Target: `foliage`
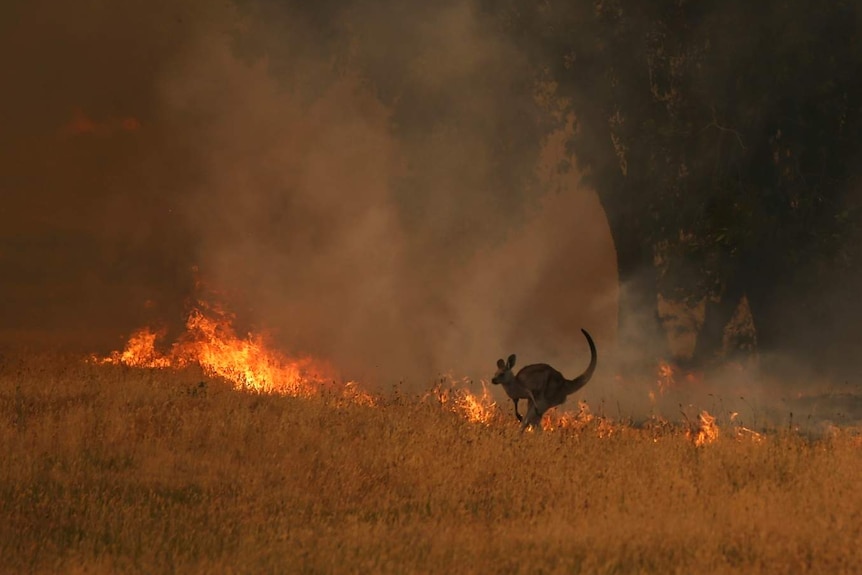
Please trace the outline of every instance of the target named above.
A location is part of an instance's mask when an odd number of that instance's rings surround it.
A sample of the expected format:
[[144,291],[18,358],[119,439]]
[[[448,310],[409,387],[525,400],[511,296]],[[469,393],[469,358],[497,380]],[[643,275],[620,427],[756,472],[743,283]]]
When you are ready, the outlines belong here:
[[816,296],[826,281],[849,271],[858,260],[853,248],[861,219],[854,191],[859,175],[854,165],[862,143],[862,87],[857,80],[862,68],[858,29],[859,2],[716,2],[607,0],[600,2],[489,0],[484,8],[498,14],[504,30],[522,46],[545,81],[553,83],[578,121],[569,147],[602,199],[617,246],[621,279],[653,265],[653,254],[661,264],[655,287],[667,296],[694,302],[707,298],[749,299],[762,346],[771,346],[782,314],[778,310]]

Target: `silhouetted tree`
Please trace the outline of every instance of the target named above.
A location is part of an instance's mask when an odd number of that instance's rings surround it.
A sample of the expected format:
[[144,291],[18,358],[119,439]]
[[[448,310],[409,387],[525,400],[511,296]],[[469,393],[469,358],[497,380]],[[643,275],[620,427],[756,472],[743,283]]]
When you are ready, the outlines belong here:
[[[570,142],[572,151],[602,200],[616,245],[621,283],[634,287],[620,306],[621,328],[655,308],[657,290],[676,299],[707,300],[706,314],[694,360],[704,363],[720,351],[724,327],[744,294],[748,298],[761,350],[800,345],[804,330],[821,311],[817,288],[838,262],[849,264],[847,243],[859,219],[848,197],[857,176],[852,163],[859,154],[862,56],[857,35],[859,2],[714,2],[611,0],[596,2],[489,0],[483,4],[528,54],[542,81],[552,82],[577,118],[577,129]],[[788,322],[789,309],[797,319]]]

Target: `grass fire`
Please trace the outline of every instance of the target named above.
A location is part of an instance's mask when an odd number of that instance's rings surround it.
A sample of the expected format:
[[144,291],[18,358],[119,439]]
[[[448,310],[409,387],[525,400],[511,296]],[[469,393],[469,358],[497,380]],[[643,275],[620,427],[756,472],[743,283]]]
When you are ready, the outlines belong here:
[[[137,331],[123,350],[99,357],[4,353],[0,367],[0,442],[4,464],[0,478],[0,556],[7,572],[224,572],[228,571],[389,572],[690,572],[795,573],[814,562],[831,572],[851,572],[861,559],[855,533],[862,493],[855,478],[862,465],[862,441],[848,430],[813,441],[787,429],[759,434],[728,419],[723,434],[711,414],[703,410],[691,424],[673,424],[660,418],[638,424],[594,414],[584,401],[544,418],[543,433],[521,433],[507,409],[504,415],[487,389],[449,376],[430,383],[428,392],[411,394],[403,390],[371,394],[353,382],[340,383],[333,367],[308,358],[295,360],[270,348],[264,336],[237,337],[229,313],[199,303],[188,316],[187,331],[162,353],[154,330]],[[673,367],[663,362],[656,375],[668,378]]]
[[862,1],[426,0],[175,0],[58,2],[0,2],[0,62],[7,85],[0,103],[0,573],[168,573],[777,574],[862,572],[862,298]]

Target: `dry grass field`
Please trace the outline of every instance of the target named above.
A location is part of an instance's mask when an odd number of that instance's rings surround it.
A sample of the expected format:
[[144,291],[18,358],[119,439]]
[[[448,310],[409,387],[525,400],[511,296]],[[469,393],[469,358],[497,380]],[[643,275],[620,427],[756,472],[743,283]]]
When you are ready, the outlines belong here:
[[0,572],[9,573],[859,573],[862,564],[862,445],[848,432],[813,441],[781,432],[757,442],[725,434],[717,441],[697,448],[684,433],[664,427],[637,429],[595,420],[581,428],[520,435],[508,410],[486,425],[469,422],[432,401],[392,394],[371,407],[327,396],[300,398],[239,392],[195,369],[165,370],[90,365],[70,356],[6,354],[0,362]]

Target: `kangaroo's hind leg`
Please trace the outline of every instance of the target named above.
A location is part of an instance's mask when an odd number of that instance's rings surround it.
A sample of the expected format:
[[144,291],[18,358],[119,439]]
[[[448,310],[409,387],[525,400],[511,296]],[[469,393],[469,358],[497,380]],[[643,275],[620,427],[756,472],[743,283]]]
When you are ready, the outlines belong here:
[[534,401],[529,401],[529,408],[521,424],[520,430],[523,432],[527,427],[532,426],[540,433],[542,430],[541,422],[544,415],[551,406],[549,402],[544,397],[540,397]]
[[543,413],[534,401],[528,400],[528,409],[521,423],[520,430],[522,432],[526,430],[526,428],[532,426],[540,432],[542,431],[541,424]]
[[518,421],[518,422],[522,422],[523,419],[518,410],[518,399],[513,399],[515,415]]

